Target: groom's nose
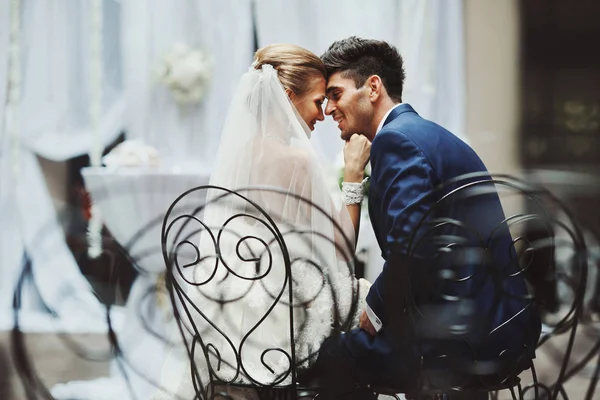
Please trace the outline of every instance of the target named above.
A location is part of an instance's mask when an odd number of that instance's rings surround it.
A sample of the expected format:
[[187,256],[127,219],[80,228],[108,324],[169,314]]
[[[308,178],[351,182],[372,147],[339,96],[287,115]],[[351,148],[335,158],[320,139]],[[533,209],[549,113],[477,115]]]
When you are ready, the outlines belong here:
[[335,108],[335,107],[331,100],[328,100],[325,109],[325,115],[331,115]]

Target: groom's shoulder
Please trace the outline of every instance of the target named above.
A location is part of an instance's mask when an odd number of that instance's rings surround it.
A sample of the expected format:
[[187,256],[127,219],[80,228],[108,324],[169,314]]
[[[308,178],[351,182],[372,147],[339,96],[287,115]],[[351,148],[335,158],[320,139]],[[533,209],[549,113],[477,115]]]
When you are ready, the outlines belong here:
[[417,134],[421,134],[424,132],[437,133],[448,132],[445,128],[430,120],[424,118],[415,112],[407,112],[400,115],[384,127],[391,130],[399,132],[407,136],[411,136]]
[[409,131],[404,130],[394,124],[386,124],[375,136],[372,142],[371,153],[373,159],[383,154],[387,154],[394,153],[407,155],[408,154],[421,155],[423,152],[418,140],[415,140],[415,136]]
[[424,119],[414,112],[409,113],[404,113],[398,116],[384,125],[382,129],[376,134],[373,142],[374,146],[376,142],[389,144],[405,142],[414,142],[418,135],[426,130],[429,121]]
[[416,113],[405,113],[400,115],[385,126],[384,129],[392,134],[398,135],[412,141],[422,147],[436,146],[455,145],[457,141],[457,137],[447,129],[437,123],[422,117]]
[[372,145],[373,147],[392,146],[390,145],[400,144],[409,140],[408,136],[401,130],[391,124],[387,124],[376,134],[373,140]]

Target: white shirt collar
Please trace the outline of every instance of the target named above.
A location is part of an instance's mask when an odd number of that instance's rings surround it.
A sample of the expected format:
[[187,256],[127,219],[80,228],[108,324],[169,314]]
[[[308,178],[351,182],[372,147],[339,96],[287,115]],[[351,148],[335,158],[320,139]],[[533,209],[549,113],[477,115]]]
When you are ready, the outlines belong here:
[[384,123],[388,117],[391,112],[396,108],[405,103],[400,103],[395,105],[392,108],[386,112],[379,124],[377,129],[376,134],[383,128]]

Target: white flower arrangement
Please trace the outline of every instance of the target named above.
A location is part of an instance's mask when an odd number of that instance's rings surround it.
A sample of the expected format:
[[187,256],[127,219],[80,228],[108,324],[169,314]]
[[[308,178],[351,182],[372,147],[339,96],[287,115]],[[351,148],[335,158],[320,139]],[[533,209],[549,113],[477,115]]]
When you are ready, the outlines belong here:
[[158,72],[158,79],[170,90],[173,97],[176,102],[181,105],[196,104],[203,98],[212,72],[212,63],[208,57],[201,51],[190,47],[184,43],[176,43],[173,48],[164,58],[160,69]]
[[103,157],[102,161],[106,167],[118,168],[121,167],[157,167],[161,165],[159,154],[156,148],[153,147],[144,143],[140,140],[130,139],[118,144],[113,150]]

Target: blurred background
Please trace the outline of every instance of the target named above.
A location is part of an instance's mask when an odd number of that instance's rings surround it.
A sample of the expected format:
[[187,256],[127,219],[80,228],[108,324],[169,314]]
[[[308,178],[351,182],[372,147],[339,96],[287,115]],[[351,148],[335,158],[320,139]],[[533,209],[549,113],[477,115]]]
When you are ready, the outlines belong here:
[[[423,116],[441,124],[471,145],[493,173],[527,175],[554,191],[591,233],[600,230],[598,171],[600,142],[600,52],[595,49],[600,38],[600,2],[592,0],[325,0],[0,0],[0,347],[0,397],[4,399],[39,398],[23,389],[13,364],[9,332],[17,323],[25,336],[40,379],[56,398],[130,399],[106,342],[106,305],[111,305],[115,329],[130,329],[123,337],[124,352],[143,335],[131,318],[140,311],[130,303],[145,296],[160,281],[160,214],[185,189],[208,182],[229,102],[242,73],[250,67],[255,50],[270,43],[295,43],[321,55],[334,40],[354,35],[385,40],[399,47],[407,68],[404,98]],[[343,146],[334,123],[328,119],[318,124],[312,138],[334,167]],[[374,279],[382,265],[368,222],[363,224],[359,248],[364,265],[361,274]],[[93,360],[83,360],[73,348],[99,355]],[[135,254],[153,254],[135,265]],[[131,348],[131,361],[139,356],[140,349]],[[592,289],[590,304],[597,304],[596,290]],[[145,398],[146,389],[139,389],[138,398]],[[154,293],[151,301],[160,304],[160,297]],[[21,311],[15,322],[14,305]],[[60,339],[67,332],[71,341]]]

